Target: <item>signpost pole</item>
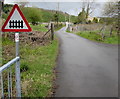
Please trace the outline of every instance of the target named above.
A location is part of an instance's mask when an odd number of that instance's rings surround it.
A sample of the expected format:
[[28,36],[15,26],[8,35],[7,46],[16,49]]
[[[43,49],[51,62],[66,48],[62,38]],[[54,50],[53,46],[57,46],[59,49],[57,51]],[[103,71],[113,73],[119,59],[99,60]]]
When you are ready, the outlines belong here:
[[[16,88],[17,94],[16,95],[17,97],[21,97],[21,88],[20,75],[20,61],[19,59],[16,63],[16,68],[15,66],[16,70]],[[19,55],[19,33],[15,33],[15,37],[16,47],[16,57],[20,56]]]
[[[17,4],[16,3],[13,7],[13,8],[4,24],[3,25],[1,30],[3,31],[1,32],[31,32],[32,30],[29,24],[24,16],[22,12]],[[21,96],[21,85],[20,70],[20,61],[19,59],[16,63],[15,70],[16,86],[16,97],[20,98]],[[16,50],[16,57],[19,57],[19,33],[15,33]],[[2,80],[2,75],[0,75],[1,77]],[[2,87],[3,85],[0,87],[3,89]],[[10,84],[11,86],[12,84],[12,83]],[[12,90],[12,85],[11,87]],[[2,93],[3,95],[3,90]]]

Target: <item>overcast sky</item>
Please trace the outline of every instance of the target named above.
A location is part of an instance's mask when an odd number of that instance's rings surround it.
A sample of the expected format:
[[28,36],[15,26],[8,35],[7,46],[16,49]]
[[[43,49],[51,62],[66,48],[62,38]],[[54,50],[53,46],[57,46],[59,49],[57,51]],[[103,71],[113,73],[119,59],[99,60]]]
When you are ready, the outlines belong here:
[[[72,15],[76,15],[76,17],[81,10],[83,4],[82,2],[83,0],[36,0],[36,1],[34,0],[5,0],[5,3],[11,3],[15,1],[19,2],[20,1],[20,2],[23,1],[23,2],[27,1],[30,3],[26,6],[33,6],[46,9],[53,10],[58,10],[58,3],[59,1],[59,10],[63,12],[66,12]],[[95,4],[93,5],[92,6],[93,13],[89,16],[96,17],[100,17],[102,16],[102,12],[104,7],[104,4],[110,0],[95,0]],[[54,2],[54,1],[58,1],[58,2]],[[45,2],[47,1],[48,1],[50,2]],[[83,1],[87,1],[85,0]],[[45,1],[43,2],[41,1]],[[74,2],[71,2],[72,1]]]
[[[83,3],[81,2],[60,2],[59,5],[59,10],[63,12],[66,12],[72,15],[76,15],[77,16],[81,10],[82,8]],[[33,2],[35,3],[31,2],[33,3],[29,3],[29,6],[33,6],[46,9],[54,10],[58,10],[58,3],[56,2]],[[95,16],[100,17],[102,15],[102,11],[105,3],[101,2],[97,3],[96,3],[93,5],[92,6],[93,14],[92,12],[91,16]]]

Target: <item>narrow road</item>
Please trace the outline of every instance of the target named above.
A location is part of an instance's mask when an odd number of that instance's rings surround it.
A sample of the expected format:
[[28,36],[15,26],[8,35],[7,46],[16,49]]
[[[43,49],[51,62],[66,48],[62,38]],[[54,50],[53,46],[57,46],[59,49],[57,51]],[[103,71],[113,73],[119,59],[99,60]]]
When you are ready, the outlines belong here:
[[58,71],[57,75],[57,79],[56,84],[57,82],[58,87],[56,91],[55,97],[117,97],[118,95],[118,47],[114,45],[101,44],[93,42],[78,36],[74,34],[64,32],[66,28],[65,27],[60,30],[56,32],[56,34],[59,38],[60,42],[60,52],[58,58],[57,71]]

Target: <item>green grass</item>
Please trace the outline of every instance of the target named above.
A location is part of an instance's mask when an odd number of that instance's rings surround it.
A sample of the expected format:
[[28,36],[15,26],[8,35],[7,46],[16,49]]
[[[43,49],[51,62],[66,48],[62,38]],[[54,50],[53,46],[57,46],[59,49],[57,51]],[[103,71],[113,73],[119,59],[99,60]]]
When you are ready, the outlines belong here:
[[66,32],[70,33],[74,33],[68,30],[66,30]]
[[[29,44],[22,44],[22,41],[20,44],[20,58],[21,56],[20,65],[21,72],[22,88],[22,96],[25,97],[47,97],[51,95],[52,94],[53,80],[55,78],[54,69],[56,65],[56,60],[58,52],[58,41],[55,37],[55,40],[50,43],[43,46],[37,45],[30,46]],[[15,43],[9,39],[7,38],[5,39],[3,39],[3,46],[9,46],[9,48],[11,48],[13,47]],[[40,25],[32,26],[31,24],[32,29],[38,31],[43,31],[41,32],[47,31],[47,28],[46,30],[45,25]],[[4,59],[4,63],[9,61],[8,60],[7,57],[5,61]]]
[[30,25],[32,29],[32,30],[36,31],[47,32],[48,30],[45,26],[44,24],[40,24],[38,25]]
[[2,64],[2,37],[0,35],[0,67]]
[[26,68],[27,66],[27,71],[25,72],[20,73],[22,74],[22,82],[23,96],[32,97],[45,97],[51,94],[52,88],[52,84],[54,83],[52,83],[54,76],[55,76],[53,72],[53,68],[55,67],[56,62],[55,62],[57,55],[58,48],[58,44],[57,40],[54,40],[51,45],[50,43],[48,46],[44,46],[40,47],[39,46],[35,47],[29,46],[27,45],[23,47],[22,45],[21,48],[21,59],[22,57],[21,62],[21,68]]
[[[48,30],[45,26],[47,25],[41,24],[37,25],[30,25],[34,32],[35,31],[47,32]],[[57,31],[66,25],[61,25],[58,27],[53,29],[56,29],[53,31]]]
[[78,35],[87,39],[99,42],[113,44],[118,44],[118,37],[115,33],[117,32],[114,31],[112,36],[110,38],[109,34],[109,31],[105,31],[104,34],[105,34],[105,38],[103,41],[101,35],[97,34],[100,32],[98,31],[90,31],[92,32],[88,31],[83,31],[81,32],[75,33]]
[[[52,94],[53,80],[55,78],[54,69],[56,65],[56,60],[58,52],[58,40],[55,39],[55,40],[48,44],[43,46],[35,45],[36,46],[31,46],[27,44],[24,44],[24,46],[21,42],[20,47],[20,58],[21,56],[20,64],[21,74],[22,92],[22,96],[25,97],[47,97],[51,95]],[[10,42],[7,38],[5,42],[3,43],[8,44],[9,44],[10,47],[14,46],[14,44],[12,42],[11,45],[10,43]],[[9,59],[6,59],[5,62],[8,62]],[[9,43],[4,43],[6,42],[7,42]],[[6,81],[5,85],[7,83]],[[13,71],[14,73],[14,68]]]
[[11,45],[15,44],[14,43],[13,41],[7,38],[2,38],[2,42],[3,40],[2,45],[2,46]]
[[112,36],[110,37],[105,39],[104,42],[105,43],[115,44],[119,44],[119,40],[118,36]]
[[96,34],[96,31],[90,33],[89,31],[83,31],[76,34],[82,37],[86,38],[90,40],[99,41],[99,40],[101,37],[101,36]]
[[54,29],[56,30],[54,31],[57,31],[64,27],[66,25],[62,25],[58,27]]

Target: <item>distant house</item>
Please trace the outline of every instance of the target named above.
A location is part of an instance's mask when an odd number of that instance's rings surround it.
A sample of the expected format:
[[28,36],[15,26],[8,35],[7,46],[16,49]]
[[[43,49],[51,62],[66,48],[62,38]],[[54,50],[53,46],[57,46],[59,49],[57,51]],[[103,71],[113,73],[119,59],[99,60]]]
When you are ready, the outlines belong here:
[[87,21],[91,21],[92,22],[94,18],[95,17],[92,17],[88,16]]
[[99,23],[100,19],[101,18],[96,17],[92,17],[88,16],[87,21],[91,21],[92,22],[94,18],[97,18]]
[[100,20],[101,19],[97,17],[99,23]]

